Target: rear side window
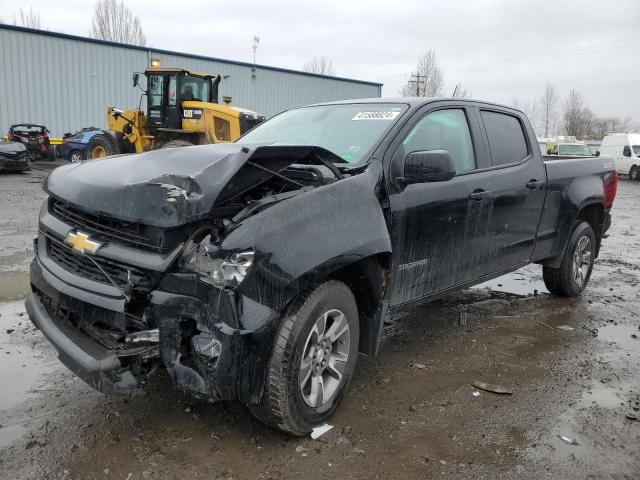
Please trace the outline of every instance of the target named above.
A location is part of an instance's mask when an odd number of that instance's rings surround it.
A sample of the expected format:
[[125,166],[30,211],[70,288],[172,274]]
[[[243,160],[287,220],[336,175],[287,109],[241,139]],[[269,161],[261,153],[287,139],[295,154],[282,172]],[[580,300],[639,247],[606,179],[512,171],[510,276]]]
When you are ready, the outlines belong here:
[[481,115],[488,137],[493,166],[497,166],[521,162],[529,154],[525,135],[521,123],[517,117],[511,115],[489,111],[481,111]]

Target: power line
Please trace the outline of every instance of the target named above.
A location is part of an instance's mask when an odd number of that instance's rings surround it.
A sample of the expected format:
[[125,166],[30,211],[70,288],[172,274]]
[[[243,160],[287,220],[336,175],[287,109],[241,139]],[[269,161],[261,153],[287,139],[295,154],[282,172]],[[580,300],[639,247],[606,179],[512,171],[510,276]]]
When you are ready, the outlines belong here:
[[550,83],[553,85],[557,84],[577,82],[577,81],[590,80],[605,78],[625,76],[636,75],[640,74],[640,71],[636,71],[632,72],[623,72],[614,74],[610,74],[587,77],[582,77],[570,79],[552,81],[541,83],[524,85],[512,87],[490,89],[484,90],[474,91],[474,93],[483,93],[518,89],[535,87],[544,86]]
[[569,49],[564,49],[548,52],[540,52],[524,56],[505,57],[500,59],[493,59],[466,65],[445,67],[443,70],[449,73],[468,71],[481,69],[494,68],[534,62],[550,60],[563,57],[581,55],[629,46],[640,42],[640,38],[635,39],[622,42],[601,44],[594,44],[588,47],[576,47]]
[[[565,57],[575,55],[582,55],[612,49],[619,48],[635,44],[640,42],[640,34],[617,39],[606,42],[592,43],[592,44],[579,47],[570,47],[546,51],[535,52],[531,54],[497,58],[474,63],[448,66],[442,69],[447,73],[454,73],[481,69],[496,68],[518,64],[542,61]],[[397,78],[404,76],[405,74],[399,73],[378,78],[385,80]]]

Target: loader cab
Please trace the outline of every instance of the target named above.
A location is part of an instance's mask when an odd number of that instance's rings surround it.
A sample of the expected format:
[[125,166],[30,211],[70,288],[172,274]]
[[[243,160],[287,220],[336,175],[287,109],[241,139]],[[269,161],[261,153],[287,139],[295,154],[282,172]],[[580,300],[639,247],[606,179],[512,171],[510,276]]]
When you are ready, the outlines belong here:
[[[182,102],[187,101],[197,101],[213,103],[218,103],[218,93],[217,88],[221,77],[205,74],[201,74],[181,69],[167,69],[153,68],[145,71],[145,75],[147,79],[147,112],[148,126],[151,132],[161,129],[180,130],[182,126],[182,119],[183,115]],[[134,75],[134,85],[137,79]]]

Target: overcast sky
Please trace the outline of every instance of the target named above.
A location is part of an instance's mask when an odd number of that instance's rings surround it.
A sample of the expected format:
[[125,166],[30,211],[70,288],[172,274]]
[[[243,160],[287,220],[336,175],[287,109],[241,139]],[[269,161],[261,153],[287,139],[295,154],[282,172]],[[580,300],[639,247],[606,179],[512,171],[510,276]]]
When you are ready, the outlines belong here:
[[[640,0],[525,1],[513,0],[406,0],[384,1],[327,0],[314,2],[263,0],[226,1],[204,0],[173,2],[138,0],[125,2],[141,20],[149,46],[250,62],[253,34],[260,35],[257,63],[297,69],[315,55],[325,55],[334,61],[336,75],[384,83],[383,96],[396,96],[423,51],[434,49],[445,76],[447,95],[459,81],[474,97],[510,104],[514,98],[525,101],[538,97],[547,81],[553,83],[564,97],[570,88],[581,90],[591,108],[598,115],[632,116],[640,121]],[[43,29],[88,36],[93,12],[93,1],[49,0],[25,0],[21,7],[39,12]],[[7,22],[20,4],[12,0],[0,0],[0,11]]]

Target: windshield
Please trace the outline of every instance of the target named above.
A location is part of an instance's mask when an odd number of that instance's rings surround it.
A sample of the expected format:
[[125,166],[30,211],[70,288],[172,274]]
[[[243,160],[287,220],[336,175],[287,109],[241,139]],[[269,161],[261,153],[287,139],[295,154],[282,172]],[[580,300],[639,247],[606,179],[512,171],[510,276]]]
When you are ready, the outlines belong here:
[[592,156],[592,152],[590,150],[587,145],[559,145],[559,154],[562,155],[590,156]]
[[350,163],[360,163],[397,121],[408,106],[401,104],[343,104],[341,105],[327,105],[301,108],[287,111],[259,125],[237,141],[241,144],[272,143],[290,145],[309,145],[318,146],[330,151]]
[[634,155],[640,156],[640,145],[633,145],[632,147]]

